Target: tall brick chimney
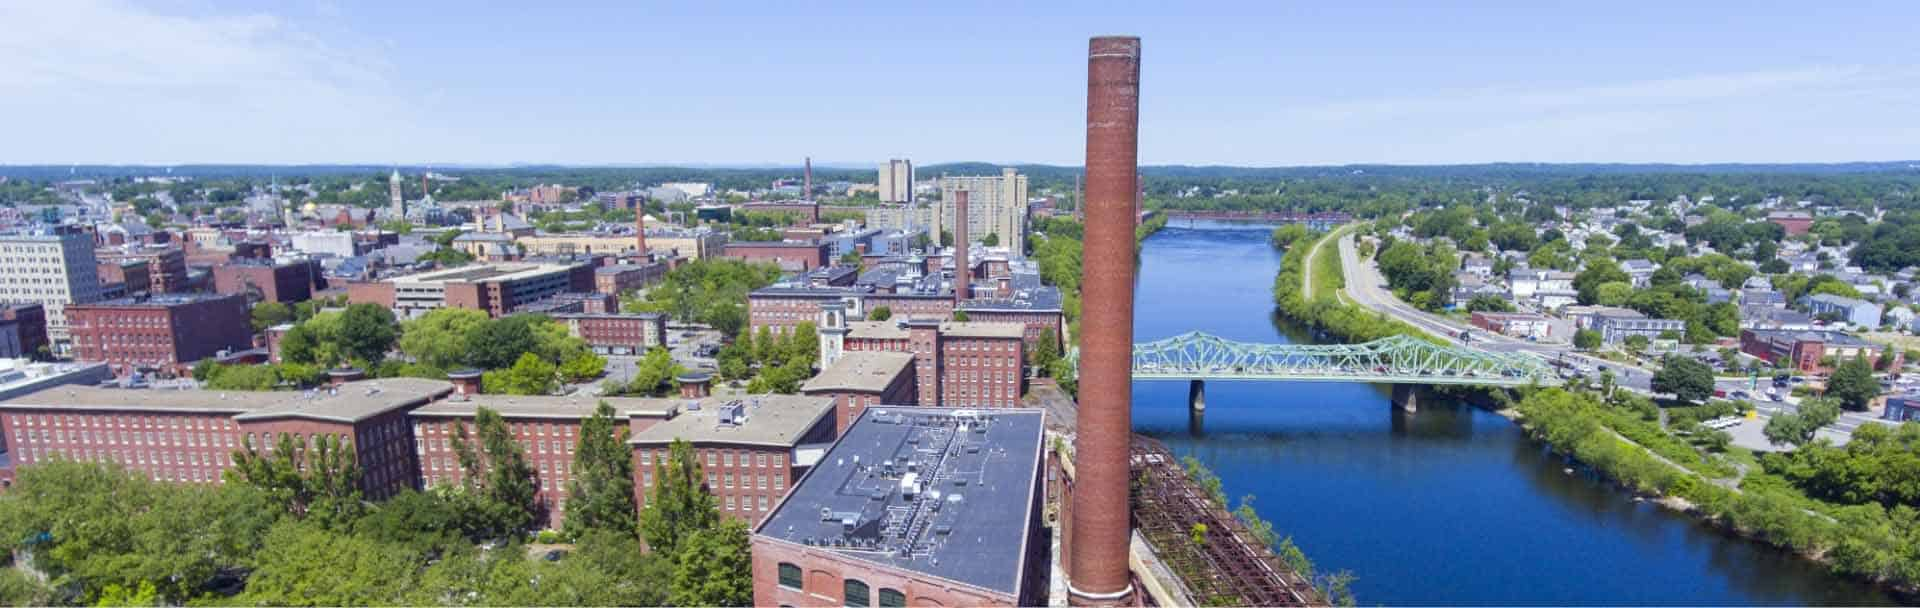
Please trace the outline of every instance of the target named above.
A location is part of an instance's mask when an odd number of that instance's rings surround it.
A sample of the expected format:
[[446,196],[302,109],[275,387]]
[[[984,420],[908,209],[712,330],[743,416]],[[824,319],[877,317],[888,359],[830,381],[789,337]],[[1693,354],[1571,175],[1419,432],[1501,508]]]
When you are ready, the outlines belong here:
[[955,206],[954,247],[953,258],[955,266],[954,293],[956,308],[970,296],[971,270],[968,257],[969,249],[969,240],[968,191],[959,189],[956,193]]
[[1138,122],[1141,43],[1138,37],[1097,37],[1090,40],[1088,71],[1083,325],[1078,424],[1074,456],[1076,476],[1071,513],[1071,539],[1068,564],[1070,601],[1081,606],[1130,603],[1132,592],[1128,563],[1130,537],[1129,470],[1133,296],[1135,249],[1133,210],[1137,184]]

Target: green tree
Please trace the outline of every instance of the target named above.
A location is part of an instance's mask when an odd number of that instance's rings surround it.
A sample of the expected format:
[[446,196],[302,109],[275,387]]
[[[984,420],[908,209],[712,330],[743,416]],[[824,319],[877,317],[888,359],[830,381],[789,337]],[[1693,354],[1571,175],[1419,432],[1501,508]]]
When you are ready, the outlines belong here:
[[1679,399],[1695,402],[1703,401],[1712,395],[1714,379],[1713,373],[1710,367],[1692,358],[1670,354],[1663,358],[1660,369],[1655,372],[1652,379],[1652,387],[1655,392],[1675,394]]
[[810,321],[803,321],[785,336],[783,348],[783,359],[790,361],[797,359],[804,360],[806,366],[810,368],[818,363],[819,355],[819,340],[816,325]]
[[280,302],[267,301],[255,304],[250,313],[252,327],[255,332],[261,332],[269,328],[280,324],[290,322],[293,318],[292,308]]
[[231,454],[234,466],[223,473],[229,483],[243,483],[261,490],[290,515],[308,520],[325,527],[346,527],[362,513],[363,505],[360,485],[361,473],[351,441],[328,434],[299,435],[279,432],[274,450],[263,455],[253,444],[250,436],[242,436],[242,446]]
[[720,519],[716,500],[705,484],[705,477],[690,444],[677,438],[670,444],[664,466],[656,467],[655,484],[639,515],[641,535],[651,550],[661,555],[676,555],[679,548],[695,531],[713,529]]
[[955,310],[952,314],[952,320],[956,322],[970,322],[970,315],[964,310]]
[[1628,351],[1637,353],[1646,351],[1650,344],[1650,340],[1647,336],[1638,334],[1628,336],[1622,340]]
[[556,366],[533,353],[523,353],[510,369],[485,372],[482,377],[482,384],[485,392],[517,395],[550,395],[558,385]]
[[233,600],[238,604],[271,606],[330,606],[402,604],[404,594],[414,588],[420,556],[407,548],[379,543],[357,536],[333,533],[319,527],[293,521],[286,521],[273,527],[255,560],[256,566],[248,577],[245,590]]
[[1770,417],[1762,432],[1772,444],[1802,446],[1811,442],[1819,429],[1836,421],[1841,413],[1840,405],[1837,400],[1829,398],[1804,399],[1793,412],[1782,412]]
[[718,525],[694,530],[684,538],[676,553],[668,604],[680,606],[751,606],[753,602],[752,568],[748,528],[741,520],[727,519]]
[[604,373],[607,363],[607,359],[591,352],[586,352],[566,360],[559,366],[558,371],[562,378],[571,383],[581,383],[598,377]]
[[535,471],[527,460],[522,446],[516,441],[510,428],[497,411],[483,406],[477,409],[475,423],[486,460],[486,494],[492,522],[499,526],[499,535],[509,535],[526,530],[533,522],[536,509],[535,496],[538,488]]
[[616,419],[616,413],[607,402],[600,400],[593,415],[582,421],[574,453],[572,473],[566,505],[567,517],[564,524],[569,537],[580,538],[591,530],[609,530],[631,535],[637,531],[633,487],[632,450],[625,444],[628,431],[623,419]]
[[490,322],[484,321],[469,327],[466,350],[466,363],[485,370],[503,369],[517,364],[523,355],[535,352],[538,346],[538,338],[533,326],[535,315],[514,315]]
[[1466,309],[1470,312],[1511,312],[1515,309],[1504,297],[1488,294],[1481,294],[1473,297],[1466,303]]
[[1880,390],[1878,382],[1874,377],[1870,364],[1863,354],[1847,360],[1838,365],[1829,379],[1824,394],[1837,399],[1843,408],[1853,411],[1865,411],[1871,400],[1879,394]]
[[484,311],[452,307],[446,307],[434,310],[403,324],[403,331],[398,340],[399,349],[420,363],[442,370],[450,370],[470,364],[478,359],[470,354],[469,337],[480,328],[489,324],[491,320]]
[[890,307],[882,305],[883,306],[877,306],[870,311],[868,316],[868,320],[875,321],[885,321],[890,319],[892,315]]
[[1603,336],[1599,331],[1590,329],[1581,329],[1576,331],[1573,340],[1574,345],[1581,350],[1592,350],[1600,347],[1603,340]]
[[981,244],[987,247],[994,247],[1000,245],[1000,238],[997,232],[990,232],[986,237],[982,239]]
[[350,304],[340,316],[339,339],[345,353],[356,360],[376,365],[392,349],[398,336],[397,327],[391,310],[385,307],[369,303]]
[[1043,331],[1032,349],[1026,351],[1028,355],[1028,365],[1043,371],[1050,371],[1056,361],[1061,357],[1059,341],[1056,333],[1052,331]]
[[1624,306],[1628,304],[1632,297],[1634,290],[1628,282],[1614,281],[1599,284],[1595,289],[1595,303],[1607,306]]
[[1576,275],[1573,284],[1578,293],[1578,299],[1581,304],[1595,304],[1599,298],[1599,289],[1602,284],[1618,282],[1622,283],[1630,281],[1630,277],[1613,260],[1606,258],[1595,258],[1589,260],[1585,269]]
[[618,393],[652,396],[661,396],[673,389],[672,380],[686,370],[674,361],[669,351],[660,347],[655,347],[647,352],[636,364],[635,376]]

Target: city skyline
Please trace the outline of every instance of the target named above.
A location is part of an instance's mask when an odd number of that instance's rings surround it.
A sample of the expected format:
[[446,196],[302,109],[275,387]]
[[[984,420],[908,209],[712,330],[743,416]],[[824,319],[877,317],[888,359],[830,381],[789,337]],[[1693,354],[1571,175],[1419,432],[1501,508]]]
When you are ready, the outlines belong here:
[[1891,60],[1920,50],[1901,27],[1914,8],[1890,3],[1806,15],[1792,5],[1553,8],[1511,4],[1463,10],[1420,7],[1278,7],[1220,4],[1161,14],[1058,5],[1013,12],[941,7],[947,14],[904,16],[884,4],[822,14],[783,14],[785,7],[737,5],[664,9],[590,5],[491,8],[327,2],[268,8],[247,3],[174,2],[137,6],[105,0],[0,6],[0,63],[22,67],[0,76],[0,111],[19,118],[0,164],[368,163],[373,164],[784,165],[808,154],[835,166],[861,166],[903,156],[925,165],[959,161],[1075,165],[1085,143],[1077,132],[1085,98],[1073,74],[1085,35],[1129,30],[1154,43],[1142,70],[1161,83],[1142,98],[1142,164],[1267,166],[1513,162],[1841,162],[1907,159],[1920,124],[1920,72]]

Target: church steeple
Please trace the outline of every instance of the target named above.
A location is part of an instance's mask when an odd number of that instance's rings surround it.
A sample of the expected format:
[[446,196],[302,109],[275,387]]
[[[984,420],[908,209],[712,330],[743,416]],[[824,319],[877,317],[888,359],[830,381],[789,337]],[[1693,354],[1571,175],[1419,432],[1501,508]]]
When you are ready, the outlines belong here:
[[406,216],[406,210],[402,192],[402,179],[399,172],[395,169],[390,178],[390,201],[392,213],[396,219],[404,219]]

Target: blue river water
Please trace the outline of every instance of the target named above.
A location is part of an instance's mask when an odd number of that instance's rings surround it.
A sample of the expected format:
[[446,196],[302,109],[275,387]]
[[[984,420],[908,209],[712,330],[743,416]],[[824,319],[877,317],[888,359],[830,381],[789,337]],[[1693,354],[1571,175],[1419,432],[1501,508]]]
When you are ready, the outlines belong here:
[[[1586,476],[1529,440],[1508,420],[1470,406],[1427,399],[1416,414],[1403,413],[1390,405],[1388,387],[1346,383],[1210,382],[1204,417],[1189,416],[1186,382],[1135,382],[1133,428],[1163,441],[1178,454],[1195,456],[1220,475],[1229,498],[1252,495],[1257,511],[1298,544],[1322,571],[1349,570],[1357,577],[1352,587],[1361,605],[1879,605],[1894,601],[1873,587],[1831,575],[1822,567],[1747,540],[1730,537]],[[1311,337],[1273,314],[1270,287],[1280,259],[1267,243],[1267,227],[1212,225],[1167,228],[1145,242],[1136,299],[1136,341],[1146,341],[1195,330],[1251,342],[1304,342]]]

